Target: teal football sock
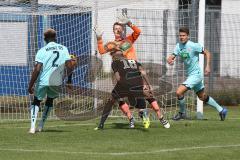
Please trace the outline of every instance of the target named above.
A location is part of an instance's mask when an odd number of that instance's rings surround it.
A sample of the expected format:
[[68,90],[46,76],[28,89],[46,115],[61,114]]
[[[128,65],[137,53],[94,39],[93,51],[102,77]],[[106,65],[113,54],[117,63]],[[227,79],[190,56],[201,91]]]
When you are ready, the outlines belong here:
[[213,98],[209,96],[209,99],[206,103],[214,108],[218,110],[218,112],[221,112],[223,109]]
[[178,112],[185,113],[186,111],[185,102],[185,98],[183,97],[181,98],[180,99],[179,97],[178,102],[180,109],[180,111]]
[[39,128],[43,128],[45,122],[48,116],[48,115],[52,109],[52,107],[46,106],[44,106],[44,109],[42,114],[42,118],[39,124]]

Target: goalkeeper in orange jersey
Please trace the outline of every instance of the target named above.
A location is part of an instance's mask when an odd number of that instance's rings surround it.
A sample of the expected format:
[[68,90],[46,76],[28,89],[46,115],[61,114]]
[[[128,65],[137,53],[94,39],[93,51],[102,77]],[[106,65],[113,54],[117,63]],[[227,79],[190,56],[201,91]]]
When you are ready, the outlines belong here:
[[115,77],[117,81],[117,83],[112,92],[112,98],[110,98],[108,102],[105,106],[102,115],[100,122],[97,128],[95,129],[103,129],[104,125],[105,122],[112,109],[112,105],[113,105],[115,101],[118,101],[121,107],[127,111],[126,114],[129,113],[128,105],[123,101],[124,96],[125,97],[136,98],[140,97],[142,99],[146,99],[152,107],[161,123],[165,128],[169,128],[171,126],[170,125],[167,120],[164,119],[163,115],[160,110],[160,108],[156,100],[153,95],[153,93],[147,78],[145,74],[142,74],[141,69],[142,68],[141,64],[134,60],[129,60],[123,57],[123,56],[120,52],[116,52],[112,55],[113,57],[112,68],[114,72]]
[[[104,54],[110,52],[110,55],[118,50],[119,50],[123,53],[124,57],[128,59],[137,60],[136,52],[134,47],[133,44],[137,39],[139,36],[141,32],[141,31],[136,25],[132,24],[132,23],[129,18],[125,15],[118,17],[119,20],[113,24],[113,31],[115,38],[115,40],[109,42],[104,45],[103,46],[102,34],[103,36],[103,31],[96,27],[94,28],[97,38],[98,49],[100,54]],[[126,25],[132,29],[133,31],[131,35],[125,36],[126,35],[124,30],[125,26]]]
[[[137,26],[133,25],[129,18],[124,14],[120,17],[118,17],[118,22],[113,23],[113,31],[115,38],[114,40],[109,42],[104,45],[102,39],[103,31],[96,27],[94,29],[95,32],[97,37],[97,41],[98,49],[100,54],[104,54],[110,52],[111,55],[115,53],[116,52],[121,52],[124,56],[125,58],[135,60],[137,59],[136,52],[134,47],[133,44],[137,39],[140,35],[141,31]],[[146,108],[146,104],[144,99],[138,98],[137,97],[135,107],[140,108],[140,112],[139,113],[140,117],[145,117],[143,122],[145,129],[146,127],[147,129],[150,124],[149,118],[147,116],[147,110],[141,108]],[[126,103],[122,103],[124,104],[119,104],[120,109],[127,115],[129,120],[130,120],[130,127],[133,128],[134,124],[133,117],[132,117],[128,106],[126,106]],[[125,36],[126,35],[124,31],[124,29],[126,25],[132,29],[133,31],[131,35]]]

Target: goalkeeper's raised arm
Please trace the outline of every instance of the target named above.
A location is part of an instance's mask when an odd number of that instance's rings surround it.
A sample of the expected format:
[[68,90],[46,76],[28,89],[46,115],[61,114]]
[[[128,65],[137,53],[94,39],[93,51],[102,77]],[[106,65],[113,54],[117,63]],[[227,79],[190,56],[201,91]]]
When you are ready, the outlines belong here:
[[126,14],[124,14],[118,17],[118,23],[122,25],[126,25],[132,29],[133,31],[134,32],[126,37],[126,38],[130,40],[132,43],[136,41],[139,36],[141,32],[141,30],[135,25],[134,25]]
[[[141,31],[137,26],[133,25],[129,18],[125,15],[121,15],[123,16],[118,17],[118,21],[113,24],[113,31],[115,39],[114,40],[109,42],[104,45],[103,42],[102,38],[103,32],[99,27],[95,27],[94,30],[95,33],[97,37],[97,40],[98,50],[100,54],[104,54],[108,52],[113,53],[119,51],[123,53],[124,57],[128,59],[132,59],[136,60],[137,58],[134,46],[133,45],[133,44],[137,39],[139,36],[141,32]],[[126,25],[130,27],[133,31],[130,35],[126,36],[125,29],[125,27]]]

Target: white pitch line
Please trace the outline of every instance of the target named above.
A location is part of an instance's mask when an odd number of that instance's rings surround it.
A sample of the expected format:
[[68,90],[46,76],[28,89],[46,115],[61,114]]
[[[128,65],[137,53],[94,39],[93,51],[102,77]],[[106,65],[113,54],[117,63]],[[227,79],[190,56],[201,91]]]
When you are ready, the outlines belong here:
[[[75,126],[86,126],[90,125],[88,126],[95,125],[97,124],[95,123],[81,123],[77,124],[68,124],[58,125],[46,126],[46,128],[51,128],[60,127]],[[4,128],[6,129],[7,127],[7,129],[12,128],[29,128],[29,125],[28,127],[26,126],[19,127],[17,126],[8,126],[10,127],[6,126],[4,127],[0,127],[1,128],[5,129]]]
[[0,148],[0,151],[6,151],[23,152],[37,152],[54,153],[69,154],[92,155],[108,155],[117,156],[134,155],[151,154],[161,153],[168,152],[184,151],[191,150],[205,149],[218,148],[229,148],[240,147],[240,144],[234,144],[232,145],[222,145],[210,146],[197,146],[191,147],[179,148],[161,149],[152,151],[140,152],[111,152],[107,153],[99,152],[77,152],[69,151],[51,150],[39,150],[23,149],[19,149],[15,148],[12,149]]
[[[92,122],[93,123],[83,123],[69,124],[52,125],[46,126],[46,128],[52,128],[61,127],[76,126],[94,126],[98,124],[96,121],[96,123]],[[1,126],[0,128],[5,129],[18,128],[22,129],[21,128],[23,129],[26,128],[29,128],[29,126]],[[111,122],[107,122],[104,124],[112,124]]]

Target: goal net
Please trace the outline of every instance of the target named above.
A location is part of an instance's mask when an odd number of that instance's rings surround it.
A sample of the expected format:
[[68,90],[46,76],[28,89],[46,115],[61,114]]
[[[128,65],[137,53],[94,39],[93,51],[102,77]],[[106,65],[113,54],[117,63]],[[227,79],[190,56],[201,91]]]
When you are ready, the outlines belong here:
[[[33,97],[28,95],[27,89],[31,73],[33,69],[35,56],[38,50],[44,46],[43,32],[48,28],[54,28],[57,32],[57,42],[67,47],[70,53],[76,55],[78,58],[79,64],[76,68],[73,75],[73,85],[78,87],[70,93],[66,88],[64,83],[62,87],[62,91],[59,98],[54,102],[55,110],[49,118],[56,118],[57,113],[61,119],[63,114],[67,117],[74,113],[80,113],[83,111],[91,110],[89,106],[93,106],[93,102],[94,98],[89,96],[94,95],[92,91],[88,91],[93,87],[93,81],[94,77],[90,76],[93,68],[101,65],[100,61],[91,57],[92,45],[91,39],[92,37],[92,8],[87,6],[80,6],[66,4],[61,6],[52,4],[33,4],[28,1],[17,1],[14,3],[3,1],[0,8],[0,25],[1,31],[0,35],[1,49],[0,53],[1,57],[0,64],[0,69],[1,73],[0,80],[0,119],[29,119],[29,107]],[[63,110],[66,109],[64,105],[67,101],[69,105],[67,109],[73,112],[63,112],[58,109],[63,106]]]
[[[142,30],[141,34],[135,45],[137,50],[138,59],[143,65],[146,71],[149,78],[150,82],[153,87],[155,96],[167,117],[170,118],[179,111],[178,103],[176,96],[176,90],[179,85],[185,80],[185,69],[182,62],[178,58],[173,66],[168,65],[166,60],[168,55],[172,54],[178,39],[177,33],[178,33],[179,26],[187,26],[188,17],[185,13],[189,11],[181,11],[165,9],[122,9],[119,14],[122,12],[126,12],[127,14],[133,22],[135,24]],[[187,114],[189,118],[194,118],[196,111],[196,97],[192,91],[185,94],[186,104],[186,108]],[[131,33],[133,31],[129,28],[127,28],[127,33]],[[197,32],[197,28],[194,28],[194,31]]]
[[[57,42],[68,47],[70,53],[77,56],[78,65],[75,69],[72,77],[73,81],[72,90],[64,81],[59,97],[54,102],[54,109],[50,116],[52,119],[75,120],[86,120],[98,117],[111,94],[114,84],[111,71],[111,58],[109,54],[103,55],[99,55],[96,48],[96,41],[92,28],[96,25],[100,26],[104,31],[103,39],[104,43],[113,40],[112,25],[116,21],[116,17],[124,12],[128,15],[132,22],[140,28],[142,32],[135,44],[138,60],[143,64],[154,90],[155,95],[166,116],[170,119],[178,110],[178,105],[175,93],[176,89],[185,79],[185,70],[183,65],[178,58],[174,66],[167,65],[166,58],[173,51],[178,38],[177,34],[179,26],[186,26],[190,28],[191,32],[191,40],[196,41],[197,37],[197,23],[198,15],[188,8],[181,6],[178,8],[177,4],[174,9],[169,9],[145,8],[139,5],[137,1],[132,1],[132,5],[126,5],[129,1],[114,2],[116,1],[82,1],[74,2],[39,0],[39,5],[19,0],[14,3],[7,1],[1,1],[0,14],[0,40],[1,48],[0,53],[1,57],[0,62],[0,120],[29,119],[29,107],[33,97],[28,95],[27,88],[31,73],[33,69],[35,56],[38,50],[44,46],[43,34],[44,30],[51,27],[57,31]],[[233,71],[238,72],[237,65],[229,69],[224,63],[220,63],[220,55],[218,61],[213,64],[216,70],[209,79],[205,79],[208,85],[206,87],[210,93],[216,93],[222,88],[217,85],[218,91],[211,88],[220,80],[215,77],[228,76],[233,77],[232,82],[237,84],[236,78],[240,78]],[[196,112],[196,97],[192,91],[185,94],[188,115],[193,118]],[[220,35],[217,33],[213,35],[219,35],[216,39],[207,40],[206,46],[211,49],[212,43],[219,42]],[[115,105],[111,117],[124,117]],[[224,57],[226,46],[224,43],[220,49],[215,46],[216,55],[221,52]],[[235,24],[231,21],[227,21],[227,17],[232,15],[222,15],[222,22],[226,22],[229,24]],[[207,21],[214,23],[214,17],[207,17]],[[208,22],[210,28],[206,28],[206,33],[212,34],[210,25]],[[132,33],[131,29],[127,27],[125,32]],[[156,119],[155,114],[151,112],[151,118]],[[235,18],[235,23],[240,22],[239,19]],[[235,33],[235,27],[230,30]],[[219,21],[216,25],[221,26]],[[231,47],[234,50],[235,45]]]
[[[57,42],[68,47],[70,53],[76,55],[78,60],[78,65],[75,69],[73,75],[73,85],[71,90],[63,83],[62,90],[59,98],[55,100],[54,104],[55,110],[51,113],[50,118],[58,118],[66,120],[85,120],[97,117],[101,114],[102,108],[111,94],[113,87],[113,83],[111,69],[111,57],[107,55],[102,56],[96,55],[96,42],[93,34],[92,29],[96,24],[100,25],[105,32],[104,39],[105,42],[112,40],[112,24],[116,21],[116,17],[125,11],[135,25],[136,24],[143,32],[135,44],[139,61],[142,63],[148,75],[154,89],[154,93],[162,108],[165,114],[170,117],[178,110],[175,92],[176,87],[181,83],[184,78],[184,68],[178,63],[172,67],[167,66],[166,61],[167,55],[171,53],[177,38],[176,33],[180,20],[178,11],[162,10],[128,9],[119,8],[119,4],[112,3],[107,6],[100,4],[81,1],[77,4],[71,5],[66,4],[62,5],[45,1],[41,4],[36,4],[20,1],[12,4],[3,3],[3,6],[0,11],[1,42],[2,47],[1,54],[1,78],[0,93],[1,97],[0,106],[1,110],[0,119],[29,119],[29,107],[33,97],[28,95],[27,88],[31,73],[33,69],[35,56],[37,51],[44,46],[43,34],[44,30],[51,27],[57,31]],[[195,99],[190,92],[186,99],[189,113],[194,112]],[[111,117],[121,117],[123,116],[115,105]],[[132,31],[127,27],[127,34]],[[155,120],[155,114],[151,117]],[[112,16],[107,18],[111,12]]]

